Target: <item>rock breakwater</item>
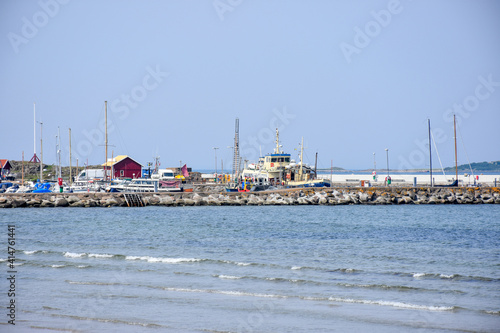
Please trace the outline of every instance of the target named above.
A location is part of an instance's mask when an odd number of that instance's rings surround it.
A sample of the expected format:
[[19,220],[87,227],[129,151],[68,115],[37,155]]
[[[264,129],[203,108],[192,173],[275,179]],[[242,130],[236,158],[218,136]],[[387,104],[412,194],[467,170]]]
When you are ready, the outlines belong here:
[[[375,205],[426,204],[500,204],[500,187],[432,188],[425,187],[419,188],[392,188],[388,187],[380,188],[343,188],[294,189],[280,190],[269,192],[228,193],[224,192],[213,193],[207,192],[159,193],[138,193],[144,206],[210,206],[275,205]],[[0,208],[43,207],[128,207],[123,193],[54,193],[36,194],[28,193],[22,194],[0,194]]]

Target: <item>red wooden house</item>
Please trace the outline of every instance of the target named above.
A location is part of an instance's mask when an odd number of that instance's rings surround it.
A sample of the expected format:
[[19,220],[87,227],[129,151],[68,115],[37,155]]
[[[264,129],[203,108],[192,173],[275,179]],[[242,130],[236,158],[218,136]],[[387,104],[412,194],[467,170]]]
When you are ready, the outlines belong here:
[[128,156],[124,155],[120,155],[115,157],[111,160],[111,159],[106,163],[101,165],[108,170],[111,170],[107,173],[113,178],[140,178],[142,174],[141,173],[142,165],[134,160]]
[[0,177],[3,177],[8,175],[9,173],[10,175],[11,166],[10,162],[6,159],[0,159]]

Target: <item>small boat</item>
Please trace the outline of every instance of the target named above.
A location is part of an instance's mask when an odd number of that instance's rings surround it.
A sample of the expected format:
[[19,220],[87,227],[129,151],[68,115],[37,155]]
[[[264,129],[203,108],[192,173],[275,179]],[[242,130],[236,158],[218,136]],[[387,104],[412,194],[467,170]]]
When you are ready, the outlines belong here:
[[[170,181],[166,181],[157,179],[147,179],[137,178],[139,179],[134,179],[127,184],[123,186],[117,185],[111,186],[111,191],[130,192],[182,192],[183,188],[181,185],[181,181],[177,180]],[[119,186],[120,186],[120,190],[117,190]]]
[[98,181],[94,180],[77,180],[71,185],[70,190],[71,191],[75,193],[92,192],[100,192],[102,188]]
[[53,192],[50,190],[50,188],[52,184],[50,183],[36,183],[35,185],[35,189],[31,192],[34,193],[49,193]]

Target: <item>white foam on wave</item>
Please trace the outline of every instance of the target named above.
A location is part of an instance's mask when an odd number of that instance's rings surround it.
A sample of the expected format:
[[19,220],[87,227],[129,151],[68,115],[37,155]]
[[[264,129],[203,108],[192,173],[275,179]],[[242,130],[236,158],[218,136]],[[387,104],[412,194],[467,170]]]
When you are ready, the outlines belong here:
[[0,258],[0,262],[4,262],[8,260],[6,259]]
[[415,278],[420,278],[425,276],[427,274],[423,273],[414,273],[413,276]]
[[85,265],[78,265],[77,268],[87,268],[91,266]]
[[292,269],[290,270],[299,270],[303,268],[304,267],[298,266],[294,266],[290,268]]
[[177,292],[182,292],[203,293],[220,294],[224,295],[237,296],[245,296],[265,298],[288,298],[288,296],[272,294],[248,293],[250,292],[232,291],[218,290],[208,289],[196,289],[180,288],[166,287],[162,290]]
[[35,251],[25,251],[27,250],[23,251],[25,253],[23,254],[30,255],[37,253],[39,251],[33,250]]
[[455,276],[455,274],[450,275],[440,274],[439,277],[445,279],[453,279]]
[[236,262],[236,265],[241,266],[249,266],[252,264],[250,263],[240,262]]
[[329,300],[331,301],[347,303],[366,304],[388,306],[400,308],[415,309],[421,310],[438,311],[449,311],[454,309],[454,307],[434,306],[421,305],[406,303],[390,301],[383,301],[361,300],[349,299],[334,297],[330,297]]
[[196,262],[201,261],[201,259],[191,258],[164,258],[160,257],[140,256],[126,256],[125,259],[128,260],[141,260],[153,263],[167,263],[174,264],[184,262]]
[[227,275],[217,275],[219,276],[215,276],[221,279],[242,279],[242,277]]
[[108,254],[88,254],[88,257],[99,258],[110,258],[114,257],[114,255]]
[[64,255],[65,257],[74,258],[80,258],[86,255],[86,253],[77,253],[65,252]]
[[230,264],[240,266],[249,266],[253,264],[249,263],[243,262],[238,262],[227,260],[222,260],[221,262],[228,264]]
[[52,268],[60,268],[65,267],[65,265],[51,265]]

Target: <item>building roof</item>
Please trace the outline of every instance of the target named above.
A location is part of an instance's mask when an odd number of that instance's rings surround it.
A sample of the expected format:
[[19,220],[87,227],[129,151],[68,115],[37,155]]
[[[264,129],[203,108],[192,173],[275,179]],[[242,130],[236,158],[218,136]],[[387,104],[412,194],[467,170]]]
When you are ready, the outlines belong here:
[[127,158],[131,159],[133,161],[143,167],[142,165],[130,157],[126,155],[119,155],[109,160],[105,163],[101,165],[104,166],[109,167],[114,165]]
[[7,166],[8,163],[9,167],[11,167],[10,161],[9,163],[7,159],[0,159],[0,168],[3,168]]

